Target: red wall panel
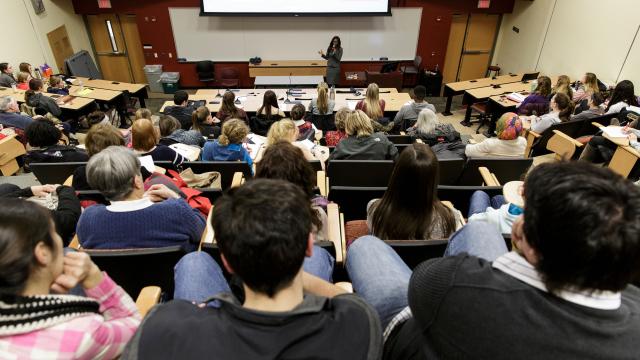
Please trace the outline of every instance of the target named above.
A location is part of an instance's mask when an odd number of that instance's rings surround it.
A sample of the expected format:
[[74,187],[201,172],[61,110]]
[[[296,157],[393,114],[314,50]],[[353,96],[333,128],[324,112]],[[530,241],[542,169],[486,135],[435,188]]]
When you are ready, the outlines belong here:
[[[138,26],[142,43],[151,45],[153,50],[144,50],[146,64],[163,64],[164,71],[179,71],[181,75],[181,85],[187,87],[195,87],[200,85],[195,74],[195,65],[191,63],[178,63],[176,59],[176,50],[168,11],[168,7],[200,7],[200,0],[112,0],[112,9],[99,9],[97,1],[79,0],[73,0],[74,10],[79,14],[115,13],[126,14],[136,14]],[[417,50],[417,54],[423,58],[424,68],[433,69],[437,66],[442,68],[446,51],[452,17],[456,13],[508,13],[512,12],[515,0],[492,0],[490,9],[477,9],[478,0],[390,0],[393,7],[423,7]],[[216,63],[216,68],[225,67],[236,67],[241,75],[241,86],[247,87],[252,85],[252,81],[248,76],[248,62],[229,62],[227,63]],[[351,71],[364,70],[371,66],[377,66],[378,63],[360,62],[343,62],[342,71]],[[156,52],[158,57],[153,57]]]

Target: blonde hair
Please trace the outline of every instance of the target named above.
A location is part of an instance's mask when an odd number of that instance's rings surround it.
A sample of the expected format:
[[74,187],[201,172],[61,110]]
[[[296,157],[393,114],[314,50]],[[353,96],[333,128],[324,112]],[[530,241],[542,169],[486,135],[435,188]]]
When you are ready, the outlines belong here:
[[347,107],[342,107],[336,112],[334,120],[336,128],[340,131],[344,131],[345,129],[345,125],[346,119],[350,113],[352,111]]
[[366,106],[365,111],[368,117],[374,120],[380,119],[383,115],[382,109],[380,105],[379,98],[379,86],[375,83],[371,83],[367,88],[366,93],[366,97],[364,103]]
[[[19,83],[23,83],[28,81],[30,76],[30,74],[26,72],[19,72],[17,76],[17,80]],[[51,84],[51,79],[50,82]],[[56,85],[51,85],[54,86]],[[53,76],[52,77],[53,79]]]
[[136,110],[135,115],[135,120],[142,119],[147,119],[151,120],[152,114],[152,113],[149,109],[143,108],[139,108],[141,109]]
[[268,132],[267,137],[267,144],[272,145],[281,141],[285,141],[290,142],[297,137],[298,132],[298,128],[292,120],[288,119],[282,119],[272,124]]
[[318,96],[317,99],[317,106],[320,113],[325,114],[328,112],[329,103],[328,92],[328,87],[327,83],[323,82],[320,82],[317,87]]
[[573,90],[571,89],[570,82],[570,78],[566,75],[560,75],[558,78],[557,82],[553,90],[554,93],[563,93],[570,97],[571,99],[573,96]]
[[355,135],[358,137],[363,137],[370,136],[373,132],[372,121],[367,115],[367,114],[360,110],[357,110],[350,112],[346,119],[345,124],[345,131],[347,135],[351,136]]
[[134,149],[140,151],[147,152],[154,148],[157,144],[159,139],[159,135],[151,120],[147,119],[138,119],[133,122],[131,129],[132,141],[132,145]]
[[249,128],[246,125],[243,120],[237,119],[230,119],[225,122],[222,127],[221,134],[218,139],[219,144],[225,146],[232,144],[237,144],[242,142],[245,138],[249,132]]
[[432,110],[428,109],[422,109],[419,114],[416,123],[416,129],[420,132],[425,134],[429,134],[433,133],[438,123],[438,119],[436,114]]
[[589,72],[585,74],[585,81],[584,85],[585,89],[585,92],[592,94],[597,93],[599,93],[598,81],[597,76],[593,73]]
[[203,106],[199,106],[192,114],[192,128],[200,132],[204,129],[203,125],[207,119],[211,114],[210,110],[207,107]]

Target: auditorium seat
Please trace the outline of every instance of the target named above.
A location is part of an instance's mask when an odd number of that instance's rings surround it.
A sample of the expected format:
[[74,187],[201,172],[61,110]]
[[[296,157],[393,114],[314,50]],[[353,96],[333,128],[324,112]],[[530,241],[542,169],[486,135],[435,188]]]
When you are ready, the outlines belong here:
[[245,179],[250,179],[252,176],[251,167],[246,162],[228,161],[197,161],[193,162],[185,162],[181,165],[183,169],[191,168],[194,173],[198,174],[206,172],[215,171],[219,172],[221,175],[221,180],[222,190],[225,190],[231,187],[234,175],[237,172],[242,173]]
[[78,167],[86,165],[86,162],[63,162],[59,163],[30,163],[29,167],[41,184],[63,184],[69,176],[71,176]]
[[337,186],[387,186],[390,177],[394,167],[394,162],[391,160],[329,160],[327,164],[327,175],[330,187]]
[[457,185],[462,186],[479,186],[483,184],[483,180],[479,170],[480,167],[486,167],[496,174],[497,178],[503,183],[516,180],[523,180],[533,162],[533,158],[511,158],[488,157],[484,158],[476,158],[468,159],[463,170]]
[[431,240],[385,240],[384,242],[393,248],[408,267],[413,270],[416,267],[421,263],[429,259],[438,258],[443,256],[448,243],[448,239],[433,239]]

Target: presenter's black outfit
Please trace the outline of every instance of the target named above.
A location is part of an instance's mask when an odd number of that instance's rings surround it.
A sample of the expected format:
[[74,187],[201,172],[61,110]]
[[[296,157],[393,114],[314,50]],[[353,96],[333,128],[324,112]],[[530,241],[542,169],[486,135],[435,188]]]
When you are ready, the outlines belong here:
[[323,58],[327,60],[326,81],[329,86],[338,84],[340,76],[340,63],[343,53],[343,48],[330,48],[326,55],[322,55]]

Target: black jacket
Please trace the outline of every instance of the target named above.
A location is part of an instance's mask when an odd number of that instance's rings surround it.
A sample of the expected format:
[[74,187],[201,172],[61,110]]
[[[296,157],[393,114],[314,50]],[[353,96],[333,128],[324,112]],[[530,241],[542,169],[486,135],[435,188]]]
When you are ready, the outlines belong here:
[[178,120],[181,124],[182,129],[187,130],[191,129],[192,123],[192,114],[196,109],[188,106],[184,107],[182,106],[177,105],[173,106],[169,106],[164,109],[164,114],[172,116]]

